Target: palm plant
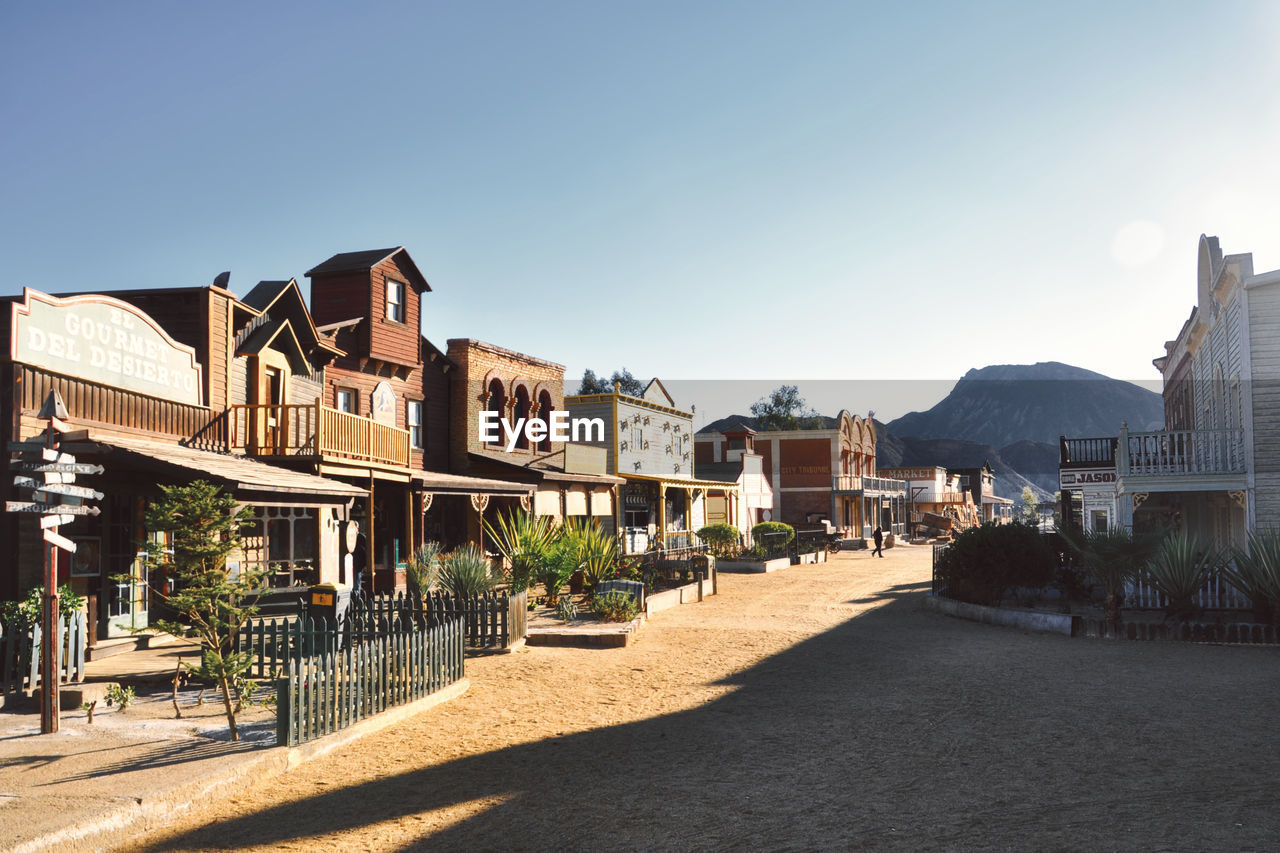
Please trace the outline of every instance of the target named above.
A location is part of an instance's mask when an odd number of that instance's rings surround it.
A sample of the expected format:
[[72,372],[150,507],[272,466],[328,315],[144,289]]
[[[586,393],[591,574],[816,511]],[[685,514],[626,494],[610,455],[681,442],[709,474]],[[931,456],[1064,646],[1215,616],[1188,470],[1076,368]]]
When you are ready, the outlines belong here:
[[1194,602],[1194,596],[1203,588],[1209,577],[1223,562],[1220,551],[1205,548],[1195,537],[1179,531],[1166,537],[1147,561],[1141,573],[1143,579],[1167,598],[1166,611],[1169,617],[1184,620],[1195,616],[1199,609]]
[[1231,562],[1223,567],[1224,576],[1229,583],[1251,599],[1257,616],[1266,619],[1273,619],[1280,611],[1280,529],[1268,529],[1251,532],[1247,537],[1247,550],[1233,549]]
[[581,566],[579,543],[570,535],[561,535],[550,547],[536,577],[537,581],[544,586],[548,605],[555,605],[558,599],[560,590],[569,580],[573,574]]
[[1085,533],[1078,528],[1068,527],[1061,531],[1067,544],[1080,558],[1089,577],[1105,590],[1105,615],[1108,620],[1117,625],[1121,622],[1121,609],[1125,586],[1136,577],[1157,546],[1163,534],[1134,534],[1128,530],[1120,528]]
[[473,598],[490,590],[495,582],[490,561],[480,549],[473,544],[467,544],[447,555],[440,561],[439,584],[456,598]]
[[556,534],[549,516],[536,517],[526,512],[514,511],[498,516],[494,523],[486,521],[485,528],[496,547],[510,565],[509,580],[513,593],[528,589],[540,571]]
[[438,543],[428,541],[419,547],[406,562],[407,581],[411,592],[419,597],[426,595],[437,583],[439,576],[442,549]]

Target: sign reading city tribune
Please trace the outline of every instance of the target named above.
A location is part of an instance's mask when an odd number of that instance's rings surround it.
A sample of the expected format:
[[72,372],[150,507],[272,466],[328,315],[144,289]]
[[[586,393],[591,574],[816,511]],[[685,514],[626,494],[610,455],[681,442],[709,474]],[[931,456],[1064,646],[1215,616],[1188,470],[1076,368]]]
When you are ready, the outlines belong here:
[[23,303],[13,303],[11,331],[11,360],[57,373],[164,399],[196,405],[201,404],[201,369],[194,349],[172,339],[153,319],[135,307],[109,296],[97,295],[57,298],[26,288]]

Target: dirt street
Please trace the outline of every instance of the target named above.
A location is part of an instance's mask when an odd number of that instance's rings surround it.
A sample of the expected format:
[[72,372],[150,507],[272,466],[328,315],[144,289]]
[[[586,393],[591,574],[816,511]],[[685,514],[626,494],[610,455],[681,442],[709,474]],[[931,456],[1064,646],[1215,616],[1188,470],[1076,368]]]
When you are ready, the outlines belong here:
[[463,697],[233,797],[194,811],[164,833],[126,843],[128,849],[380,850],[851,849],[1267,849],[1280,837],[1275,788],[1280,769],[1275,729],[1280,709],[1276,649],[1078,640],[985,626],[920,611],[919,598],[928,586],[930,549],[898,547],[879,560],[862,551],[768,575],[720,575],[720,596],[657,614],[631,648],[614,650],[528,649],[509,655],[468,659],[472,689]]

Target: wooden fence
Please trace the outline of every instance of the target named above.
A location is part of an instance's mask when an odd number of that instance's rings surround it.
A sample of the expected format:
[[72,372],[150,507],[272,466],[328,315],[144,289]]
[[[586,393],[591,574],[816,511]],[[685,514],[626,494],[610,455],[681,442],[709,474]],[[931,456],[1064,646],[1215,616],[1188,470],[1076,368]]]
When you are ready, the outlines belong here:
[[420,699],[458,681],[464,674],[464,624],[460,618],[423,630],[390,632],[337,648],[330,645],[317,653],[288,659],[283,676],[276,681],[277,744],[292,746],[339,730],[386,709]]
[[[1252,603],[1249,598],[1227,582],[1222,572],[1216,570],[1210,576],[1204,587],[1192,598],[1196,606],[1206,609],[1230,609],[1247,610],[1252,608]],[[1126,590],[1125,603],[1126,608],[1138,610],[1163,610],[1167,605],[1166,598],[1149,584],[1141,579],[1130,583]]]
[[444,592],[433,592],[421,599],[403,594],[383,595],[352,599],[349,615],[365,618],[388,617],[393,615],[432,626],[454,619],[463,619],[465,623],[465,642],[469,648],[504,649],[527,636],[527,590],[516,593],[493,592],[467,599],[458,599]]
[[[40,651],[42,629],[39,624],[11,627],[0,624],[0,692],[7,693],[23,692],[28,695],[41,685]],[[58,659],[55,665],[62,683],[83,681],[87,640],[85,613],[77,611],[70,614],[61,614],[59,618],[59,641],[55,643]]]

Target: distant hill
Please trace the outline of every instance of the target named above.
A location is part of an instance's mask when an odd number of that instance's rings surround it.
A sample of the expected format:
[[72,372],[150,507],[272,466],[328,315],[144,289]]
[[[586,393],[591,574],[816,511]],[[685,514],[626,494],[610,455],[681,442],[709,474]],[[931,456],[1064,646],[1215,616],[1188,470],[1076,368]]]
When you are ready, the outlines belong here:
[[[759,425],[757,418],[747,415],[734,414],[712,421],[698,430],[699,433],[721,433],[736,426],[745,426],[756,431],[764,431]],[[828,429],[838,426],[838,419],[833,417],[819,416],[821,421],[820,429]]]
[[1061,435],[1086,437],[1115,435],[1124,420],[1135,430],[1160,429],[1163,424],[1163,405],[1161,396],[1146,389],[1087,370],[1055,362],[1044,362],[1031,365],[995,365],[968,371],[945,398],[926,412],[912,412],[886,424],[891,432],[900,437],[961,439],[1002,449],[1025,441],[1055,445]]
[[[1025,476],[1025,472],[1005,455],[1011,448],[999,449],[987,444],[954,439],[925,439],[898,436],[877,422],[877,464],[878,468],[939,466],[947,468],[974,468],[989,462],[995,475],[995,494],[1017,500],[1025,487],[1030,486],[1040,500],[1048,499],[1057,488],[1057,445],[1038,445],[1052,452],[1052,472],[1047,476]],[[1039,459],[1024,453],[1017,458],[1043,470],[1043,453]]]

